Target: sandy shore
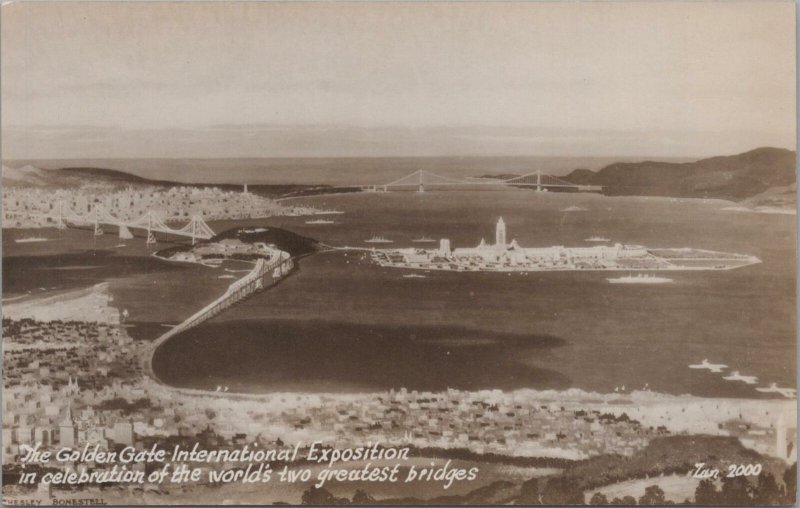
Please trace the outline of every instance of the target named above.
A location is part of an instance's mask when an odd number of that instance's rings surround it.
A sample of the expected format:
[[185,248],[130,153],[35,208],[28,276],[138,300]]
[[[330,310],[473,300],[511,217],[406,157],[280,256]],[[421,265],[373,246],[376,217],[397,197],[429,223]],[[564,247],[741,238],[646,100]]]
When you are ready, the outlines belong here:
[[105,282],[87,288],[69,291],[50,296],[26,299],[3,305],[3,317],[18,320],[27,318],[42,321],[68,320],[114,324],[119,324],[120,320],[118,310],[110,305],[112,298],[109,291],[109,284]]

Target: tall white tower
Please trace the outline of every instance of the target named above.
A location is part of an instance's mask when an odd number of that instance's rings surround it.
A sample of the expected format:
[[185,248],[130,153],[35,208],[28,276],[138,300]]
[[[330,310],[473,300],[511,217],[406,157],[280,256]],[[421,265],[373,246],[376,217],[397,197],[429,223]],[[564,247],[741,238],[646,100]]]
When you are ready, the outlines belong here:
[[504,247],[507,245],[506,240],[506,226],[501,216],[498,221],[496,227],[496,246],[500,246]]
[[440,242],[439,255],[443,257],[450,257],[451,253],[450,239],[444,239],[444,238],[440,240]]

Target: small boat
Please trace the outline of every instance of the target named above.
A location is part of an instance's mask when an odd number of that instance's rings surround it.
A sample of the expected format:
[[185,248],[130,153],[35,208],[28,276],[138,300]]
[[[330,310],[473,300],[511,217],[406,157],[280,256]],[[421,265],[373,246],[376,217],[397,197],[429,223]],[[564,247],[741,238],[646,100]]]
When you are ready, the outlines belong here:
[[364,241],[366,243],[393,243],[393,241],[381,236],[373,236],[373,237],[369,239]]
[[635,276],[631,275],[617,278],[607,278],[608,281],[613,284],[656,284],[669,283],[673,282],[671,278],[659,277],[649,274],[639,274]]
[[431,243],[436,241],[436,240],[427,236],[426,236],[421,237],[416,239],[413,239],[412,242],[421,243]]
[[316,220],[310,220],[304,222],[307,224],[333,224],[334,222],[333,220],[319,219],[314,219]]
[[588,238],[584,239],[584,241],[589,242],[608,242],[611,240],[608,238],[597,236],[593,236]]
[[402,276],[404,277],[402,278],[426,278],[426,276],[425,275],[413,274],[407,274]]
[[706,369],[714,373],[720,373],[729,366],[722,364],[718,364],[710,363],[707,359],[703,359],[701,363],[697,364],[690,364],[688,367],[691,369]]
[[764,393],[777,393],[787,398],[796,398],[796,389],[792,388],[784,388],[778,387],[776,383],[771,383],[770,386],[765,388],[761,387],[756,388],[756,392],[757,391]]
[[38,237],[25,237],[27,238],[23,238],[17,239],[16,238],[15,243],[29,243],[40,242],[44,242],[49,240],[48,238]]
[[743,375],[738,371],[734,371],[731,375],[723,377],[722,379],[728,381],[737,382],[741,381],[749,385],[757,384],[758,380],[756,376]]

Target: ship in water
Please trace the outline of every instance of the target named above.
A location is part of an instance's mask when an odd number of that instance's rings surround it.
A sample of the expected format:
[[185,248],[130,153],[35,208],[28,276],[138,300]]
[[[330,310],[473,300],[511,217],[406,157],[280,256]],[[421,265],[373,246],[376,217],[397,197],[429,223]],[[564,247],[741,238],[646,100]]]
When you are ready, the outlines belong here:
[[654,284],[671,283],[672,279],[664,277],[660,277],[650,274],[639,274],[635,275],[629,275],[617,278],[607,278],[608,281],[613,284]]
[[368,240],[364,240],[365,243],[393,243],[393,241],[384,237],[380,236],[374,236]]
[[584,239],[584,241],[589,242],[609,242],[610,240],[611,239],[599,236],[593,236],[588,238]]
[[402,276],[404,277],[402,278],[426,278],[426,276],[425,275],[413,274],[407,274]]
[[419,243],[431,243],[436,242],[436,240],[427,236],[423,236],[419,238],[417,238],[412,240],[412,242]]
[[29,243],[44,242],[49,240],[48,238],[40,237],[27,237],[25,238],[16,239],[14,243]]
[[333,220],[319,219],[314,219],[316,220],[310,220],[304,222],[307,224],[333,224],[334,222]]

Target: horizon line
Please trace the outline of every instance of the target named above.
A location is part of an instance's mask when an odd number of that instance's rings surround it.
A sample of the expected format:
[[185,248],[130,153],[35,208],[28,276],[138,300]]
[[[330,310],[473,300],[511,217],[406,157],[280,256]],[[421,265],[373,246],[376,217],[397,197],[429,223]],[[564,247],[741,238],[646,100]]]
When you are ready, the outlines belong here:
[[3,163],[19,161],[85,161],[156,160],[289,160],[304,159],[311,160],[334,159],[344,160],[365,159],[437,159],[454,158],[477,159],[499,158],[512,159],[537,158],[589,159],[606,158],[615,158],[651,160],[699,160],[716,157],[738,155],[765,148],[783,150],[796,153],[796,149],[773,145],[762,145],[741,151],[711,155],[677,155],[673,156],[607,154],[576,155],[562,154],[531,154],[525,155],[483,154],[407,155],[363,155],[346,156],[334,155],[330,156],[324,155],[254,156],[221,156],[217,157],[179,156],[152,157],[146,156],[119,156],[115,157],[101,156],[66,157],[24,157],[4,158],[0,159]]

